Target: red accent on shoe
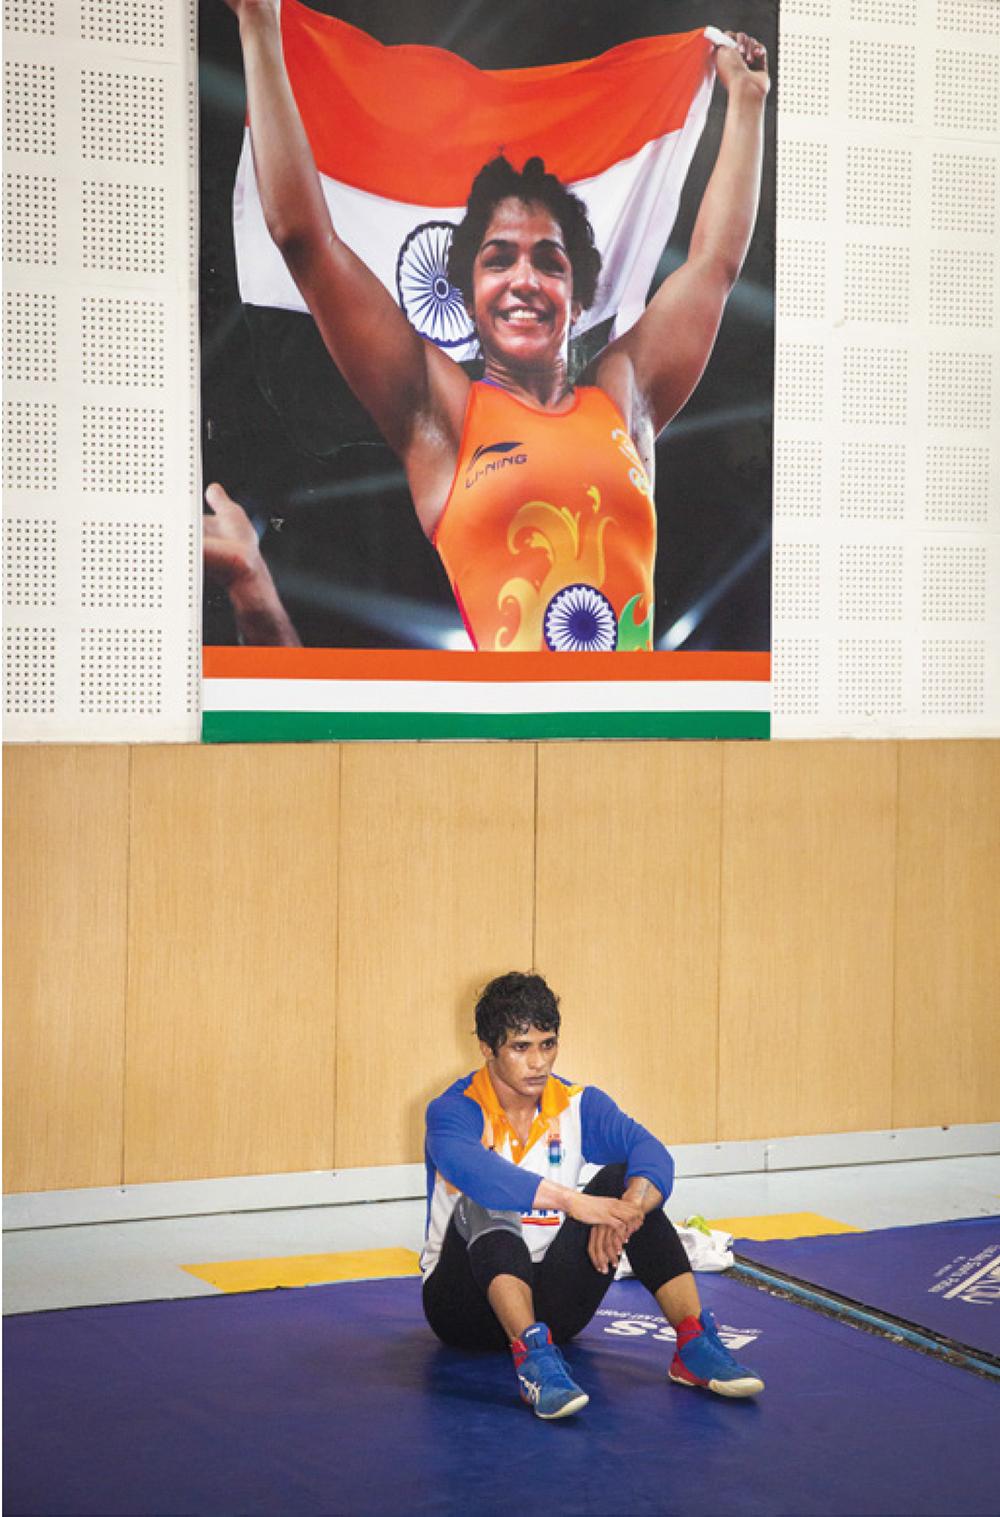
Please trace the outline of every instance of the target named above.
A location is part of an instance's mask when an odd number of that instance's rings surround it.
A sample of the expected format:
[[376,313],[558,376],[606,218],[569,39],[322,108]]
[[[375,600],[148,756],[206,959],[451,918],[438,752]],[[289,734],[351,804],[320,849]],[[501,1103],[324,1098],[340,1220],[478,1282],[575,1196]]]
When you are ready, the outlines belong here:
[[678,1348],[682,1349],[691,1341],[702,1334],[704,1330],[701,1321],[693,1316],[688,1316],[676,1327],[676,1332]]
[[685,1366],[680,1358],[679,1354],[675,1354],[669,1370],[669,1378],[674,1381],[678,1381],[688,1385],[705,1387],[706,1382],[697,1377]]
[[[526,1343],[524,1338],[518,1338],[512,1341],[510,1346],[516,1369],[519,1369],[525,1358],[532,1349],[553,1344],[551,1332],[546,1325],[545,1330],[545,1337],[543,1343],[534,1342],[530,1345]],[[533,1323],[526,1329],[525,1336],[544,1324]]]

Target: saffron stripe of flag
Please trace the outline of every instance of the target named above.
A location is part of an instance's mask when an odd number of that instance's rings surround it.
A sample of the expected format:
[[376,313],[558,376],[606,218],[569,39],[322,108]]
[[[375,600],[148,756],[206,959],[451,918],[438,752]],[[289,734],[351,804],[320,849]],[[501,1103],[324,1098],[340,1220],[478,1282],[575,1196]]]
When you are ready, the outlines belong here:
[[768,683],[772,658],[768,652],[683,651],[634,654],[579,652],[505,653],[483,652],[458,654],[442,650],[336,649],[209,645],[203,649],[203,673],[206,681],[373,680],[502,683],[513,684],[587,682],[665,683],[679,681]]

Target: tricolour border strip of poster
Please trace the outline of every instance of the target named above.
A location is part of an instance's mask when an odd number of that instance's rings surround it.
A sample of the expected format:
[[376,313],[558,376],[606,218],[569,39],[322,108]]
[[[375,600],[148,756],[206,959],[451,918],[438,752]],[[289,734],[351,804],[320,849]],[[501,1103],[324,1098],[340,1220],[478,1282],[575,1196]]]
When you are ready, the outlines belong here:
[[206,648],[203,735],[206,742],[356,740],[607,738],[767,738],[770,730],[770,657],[755,653],[665,653],[651,655],[459,655],[441,652]]

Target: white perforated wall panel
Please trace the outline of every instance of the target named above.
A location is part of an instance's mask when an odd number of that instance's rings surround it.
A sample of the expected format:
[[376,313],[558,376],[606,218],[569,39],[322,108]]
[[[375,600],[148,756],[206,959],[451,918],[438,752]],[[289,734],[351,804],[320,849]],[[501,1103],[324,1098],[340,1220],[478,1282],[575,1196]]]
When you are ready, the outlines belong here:
[[199,593],[196,543],[200,513],[195,449],[197,393],[195,238],[196,150],[194,0],[4,0],[4,255],[5,712],[7,737],[25,740],[172,740],[197,738]]
[[[996,624],[1000,586],[1000,272],[1000,0],[782,0],[780,49],[774,604],[775,736],[976,735],[1000,731]],[[181,739],[197,737],[200,599],[197,428],[197,248],[195,0],[4,0],[5,718],[11,739]]]
[[1000,276],[997,268],[1000,243],[1000,0],[782,0],[778,124],[779,151],[774,598],[774,736],[979,736],[1000,732],[997,620],[1000,597]]

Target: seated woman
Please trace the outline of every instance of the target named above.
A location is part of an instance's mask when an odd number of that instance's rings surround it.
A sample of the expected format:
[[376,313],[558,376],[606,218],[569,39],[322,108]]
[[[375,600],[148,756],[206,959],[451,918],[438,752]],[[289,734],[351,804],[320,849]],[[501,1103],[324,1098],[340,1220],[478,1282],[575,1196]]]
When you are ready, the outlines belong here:
[[[379,280],[335,233],[284,68],[275,0],[226,0],[240,20],[255,167],[265,220],[336,364],[403,464],[418,521],[441,557],[474,647],[497,651],[645,650],[653,647],[653,570],[657,535],[653,491],[656,437],[688,400],[709,359],[729,292],[738,276],[752,233],[759,191],[764,103],[769,86],[764,48],[741,32],[716,52],[717,73],[729,95],[720,152],[701,202],[686,262],[662,283],[640,319],[592,360],[577,386],[568,379],[571,324],[594,299],[601,264],[583,204],[533,157],[519,173],[501,156],[479,172],[451,247],[449,277],[462,293],[482,350],[485,377],[475,383],[447,353],[418,335]],[[206,569],[227,588],[244,642],[296,641],[259,553],[254,532],[240,509],[216,483],[205,494],[215,516],[206,517]]]

